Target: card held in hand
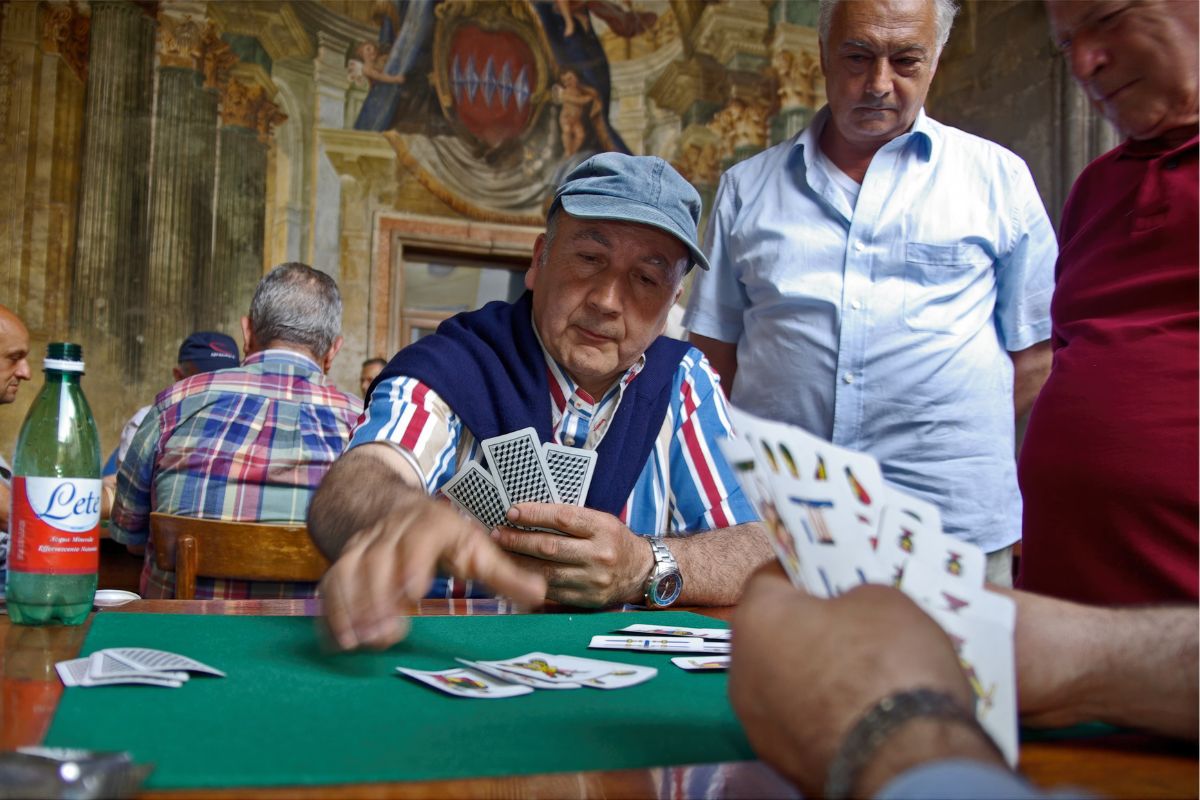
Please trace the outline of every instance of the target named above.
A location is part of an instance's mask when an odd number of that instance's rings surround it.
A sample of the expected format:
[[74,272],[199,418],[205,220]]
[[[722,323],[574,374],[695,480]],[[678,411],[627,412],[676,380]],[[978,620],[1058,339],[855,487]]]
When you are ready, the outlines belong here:
[[442,487],[441,491],[457,505],[477,519],[489,530],[506,523],[506,515],[508,507],[499,488],[493,480],[491,474],[477,462],[471,462]]
[[560,503],[582,506],[585,501],[594,470],[597,456],[596,451],[562,445],[554,443],[547,443],[542,446],[545,463]]
[[535,428],[529,427],[518,431],[484,440],[481,444],[491,471],[496,476],[506,509],[510,506],[526,502],[549,503],[558,503],[559,499],[553,488],[548,470],[542,459],[540,443]]

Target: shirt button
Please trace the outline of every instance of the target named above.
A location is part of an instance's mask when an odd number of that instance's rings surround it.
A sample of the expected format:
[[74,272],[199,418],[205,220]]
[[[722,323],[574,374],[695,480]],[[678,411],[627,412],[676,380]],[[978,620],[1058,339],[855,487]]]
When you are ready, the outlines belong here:
[[852,384],[854,381],[854,377],[851,372],[847,372],[843,374],[843,381],[847,384]]
[[859,300],[854,300],[851,304],[852,310],[860,310],[862,307],[862,302]]
[[1164,168],[1167,170],[1172,170],[1177,169],[1180,163],[1180,158],[1178,156],[1167,159],[1164,163]]
[[864,248],[864,243],[860,240],[855,242],[853,246],[856,252],[862,252]]

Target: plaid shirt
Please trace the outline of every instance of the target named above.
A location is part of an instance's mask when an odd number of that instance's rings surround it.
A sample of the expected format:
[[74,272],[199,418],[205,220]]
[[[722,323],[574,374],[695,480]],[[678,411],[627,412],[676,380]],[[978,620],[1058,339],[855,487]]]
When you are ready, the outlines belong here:
[[[334,460],[343,452],[362,406],[359,400],[336,389],[313,361],[289,350],[269,350],[249,355],[241,367],[200,374],[177,383],[160,393],[120,466],[116,497],[110,521],[111,538],[128,545],[147,546],[140,591],[146,597],[173,597],[174,573],[160,570],[154,565],[153,544],[149,539],[149,513],[153,511],[204,518],[272,523],[304,523],[311,495]],[[310,597],[316,589],[312,583],[275,583],[196,578],[196,598]]]

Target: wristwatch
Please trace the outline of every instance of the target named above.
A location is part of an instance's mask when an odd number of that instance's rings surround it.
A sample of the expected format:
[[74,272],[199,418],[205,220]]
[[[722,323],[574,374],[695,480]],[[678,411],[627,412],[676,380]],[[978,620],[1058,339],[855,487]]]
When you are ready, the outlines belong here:
[[659,538],[651,538],[649,542],[654,556],[655,563],[646,581],[644,590],[645,604],[646,608],[659,609],[669,607],[679,598],[683,585],[683,580],[677,563],[667,545]]

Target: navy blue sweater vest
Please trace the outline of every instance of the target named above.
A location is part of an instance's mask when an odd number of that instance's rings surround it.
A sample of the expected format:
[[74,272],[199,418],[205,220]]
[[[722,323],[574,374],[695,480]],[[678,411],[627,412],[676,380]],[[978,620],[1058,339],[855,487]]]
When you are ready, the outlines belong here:
[[[435,332],[400,350],[375,380],[370,390],[387,378],[402,375],[418,379],[444,399],[478,441],[533,426],[542,442],[552,441],[552,414],[546,363],[531,322],[531,294],[526,292],[516,303],[492,302],[477,311],[461,313],[443,322]],[[646,365],[629,385],[597,451],[597,462],[586,503],[587,507],[619,515],[649,456],[669,406],[675,374],[690,345],[660,336],[646,351]]]

